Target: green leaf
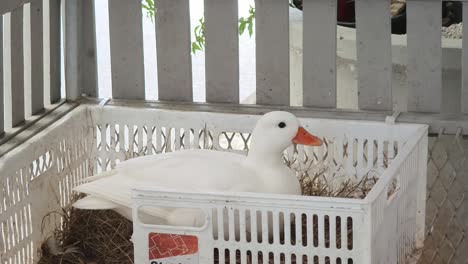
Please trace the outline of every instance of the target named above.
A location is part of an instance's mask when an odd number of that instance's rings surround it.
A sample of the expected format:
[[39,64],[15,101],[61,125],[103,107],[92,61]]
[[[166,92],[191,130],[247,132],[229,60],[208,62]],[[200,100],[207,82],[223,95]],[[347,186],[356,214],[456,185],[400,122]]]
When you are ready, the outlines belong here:
[[255,8],[254,7],[250,5],[249,10],[249,14],[251,15],[255,15]]
[[248,26],[249,36],[252,37],[253,33],[253,22],[251,22]]
[[155,12],[154,0],[145,0],[143,1],[142,2],[142,8],[146,10],[147,14],[147,16],[152,20],[150,21],[154,22]]
[[247,23],[243,22],[241,24],[240,22],[239,29],[239,34],[241,35],[243,34],[245,30],[246,24]]
[[196,42],[193,42],[192,45],[192,53],[194,53],[195,54],[197,50],[201,50],[201,49]]

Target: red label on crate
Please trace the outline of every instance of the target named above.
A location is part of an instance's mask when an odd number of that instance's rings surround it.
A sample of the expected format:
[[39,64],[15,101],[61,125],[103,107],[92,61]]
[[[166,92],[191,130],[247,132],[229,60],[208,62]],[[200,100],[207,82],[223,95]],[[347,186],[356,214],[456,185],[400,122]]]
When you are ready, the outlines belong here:
[[183,235],[169,234],[149,233],[149,254],[150,264],[198,264],[198,238],[195,236]]

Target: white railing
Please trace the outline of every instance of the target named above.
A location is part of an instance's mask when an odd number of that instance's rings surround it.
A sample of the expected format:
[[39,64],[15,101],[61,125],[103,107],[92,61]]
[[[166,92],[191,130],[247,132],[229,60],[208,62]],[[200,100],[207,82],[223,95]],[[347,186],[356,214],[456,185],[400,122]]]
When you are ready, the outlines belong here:
[[26,126],[30,126],[36,123],[59,104],[62,97],[61,89],[61,19],[60,0],[3,0],[0,4],[0,136],[0,146],[24,130]]
[[[5,102],[13,102],[0,107],[0,113],[5,113],[5,118],[0,118],[0,133],[4,131],[6,120],[14,127],[23,125],[29,108],[33,116],[42,112],[44,108],[44,96],[50,94],[50,103],[57,103],[61,97],[74,101],[84,94],[90,97],[98,97],[94,0],[63,0],[65,14],[61,14],[61,0],[7,0],[0,3],[0,12],[3,16],[0,29],[5,40],[1,42],[0,57],[6,57],[5,63],[0,65],[0,79],[0,91],[12,91],[6,94]],[[467,119],[462,113],[468,113],[468,81],[463,80],[460,95],[461,113],[448,117],[440,115],[444,90],[442,86],[441,0],[407,0],[408,60],[407,67],[408,111],[431,114],[424,115],[405,114],[401,120],[431,123],[437,118],[436,128],[447,124],[446,120]],[[356,5],[356,16],[358,103],[360,111],[392,111],[392,57],[389,0],[357,0]],[[333,109],[337,107],[336,30],[336,15],[337,3],[333,0],[304,1],[303,62],[303,107],[308,108]],[[256,97],[258,106],[290,106],[289,27],[288,0],[274,1],[256,0]],[[190,19],[189,0],[156,1],[156,16],[158,80],[158,93],[160,101],[181,102],[193,102],[191,57],[190,48]],[[239,53],[237,0],[223,1],[205,0],[206,66],[206,102],[239,104]],[[145,99],[142,18],[141,4],[139,0],[111,0],[109,4],[109,22],[112,80],[113,99]],[[64,39],[65,82],[66,94],[61,94],[61,35]],[[29,24],[28,37],[23,39],[23,23]],[[468,61],[468,52],[463,52],[462,62]],[[468,76],[468,67],[463,67],[463,76]],[[64,22],[64,29],[61,33],[61,16]],[[45,13],[49,19],[42,20]],[[462,43],[465,51],[468,44]]]

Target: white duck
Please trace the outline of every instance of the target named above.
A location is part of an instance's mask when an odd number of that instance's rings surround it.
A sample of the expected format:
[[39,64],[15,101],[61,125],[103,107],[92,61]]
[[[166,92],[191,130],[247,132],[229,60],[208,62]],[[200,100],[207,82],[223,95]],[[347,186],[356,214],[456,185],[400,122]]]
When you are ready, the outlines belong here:
[[[89,182],[75,188],[75,191],[88,194],[88,196],[76,202],[73,207],[84,209],[112,209],[132,221],[131,205],[131,190],[140,186],[166,187],[171,189],[197,191],[255,192],[285,194],[301,194],[300,184],[294,172],[283,163],[282,152],[293,143],[314,146],[320,146],[323,142],[318,138],[310,134],[302,127],[295,116],[286,112],[270,112],[261,117],[257,123],[252,135],[250,150],[247,156],[226,152],[207,150],[184,150],[165,154],[142,157],[119,163],[114,170],[91,178]],[[176,226],[201,226],[205,222],[204,217],[194,209],[144,208],[142,218],[143,222]]]

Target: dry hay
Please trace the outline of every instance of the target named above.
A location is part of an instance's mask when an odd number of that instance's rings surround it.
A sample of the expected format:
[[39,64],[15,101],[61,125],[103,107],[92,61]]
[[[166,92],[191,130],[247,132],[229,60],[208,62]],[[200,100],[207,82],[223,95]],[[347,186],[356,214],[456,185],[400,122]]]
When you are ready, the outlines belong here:
[[[42,244],[40,253],[41,257],[38,264],[118,264],[133,263],[133,245],[130,239],[133,232],[133,223],[111,210],[81,210],[68,206],[61,212],[52,213],[61,215],[63,219],[62,228],[58,228],[50,238]],[[77,196],[71,200],[75,201],[84,195]]]
[[[69,206],[58,212],[63,218],[63,225],[55,231],[51,238],[44,242],[41,248],[39,264],[133,264],[133,244],[130,240],[132,233],[132,223],[118,214],[111,210],[79,210]],[[350,198],[364,198],[377,181],[378,175],[370,176],[370,173],[358,181],[347,179],[338,184],[330,184],[327,171],[326,166],[314,165],[309,164],[307,168],[298,169],[298,176],[301,182],[303,195]],[[305,215],[302,216],[303,243],[308,240],[308,245],[316,242],[304,236],[308,233]],[[312,225],[315,239],[317,238],[318,226],[318,221],[314,220]],[[268,256],[256,256],[260,259],[267,258],[263,263],[273,263],[273,259]],[[296,242],[294,222],[291,226],[291,239]],[[348,236],[352,236],[352,223],[348,222]],[[236,263],[240,263],[240,253],[236,252]],[[352,247],[352,239],[347,238],[348,247]],[[220,263],[214,251],[215,263]],[[330,238],[325,236],[325,244],[329,243]],[[341,244],[341,238],[337,237],[335,242]],[[312,259],[302,263],[316,263]],[[294,163],[286,160],[287,164],[292,167]],[[330,228],[325,220],[325,230]],[[339,225],[336,233],[341,234]],[[74,200],[84,196],[75,196]],[[228,255],[225,263],[229,263]],[[299,260],[303,256],[295,256]],[[248,260],[253,257],[250,253]]]

